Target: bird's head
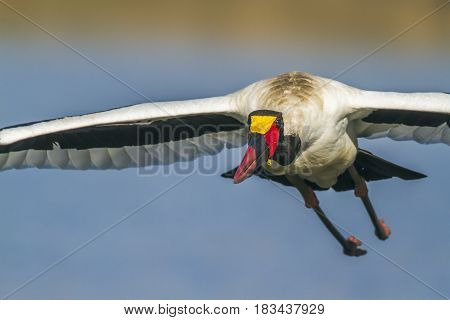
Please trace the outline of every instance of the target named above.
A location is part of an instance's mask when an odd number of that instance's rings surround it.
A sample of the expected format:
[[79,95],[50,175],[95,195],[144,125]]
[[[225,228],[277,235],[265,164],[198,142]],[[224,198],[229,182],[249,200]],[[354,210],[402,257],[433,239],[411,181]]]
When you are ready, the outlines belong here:
[[283,166],[289,165],[295,158],[300,148],[300,140],[298,136],[294,135],[284,136],[284,125],[282,113],[269,110],[258,110],[249,114],[248,121],[249,130],[248,141],[248,148],[234,176],[234,183],[240,183],[253,174],[264,163],[270,167],[274,161]]

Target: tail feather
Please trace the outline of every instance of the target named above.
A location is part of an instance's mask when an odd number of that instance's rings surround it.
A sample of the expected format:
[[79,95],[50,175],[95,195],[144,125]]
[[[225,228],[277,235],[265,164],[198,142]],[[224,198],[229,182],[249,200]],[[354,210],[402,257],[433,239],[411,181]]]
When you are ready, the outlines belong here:
[[400,178],[404,180],[412,180],[419,179],[427,177],[427,176],[423,174],[400,166],[385,160],[363,149],[359,149],[357,157],[355,164],[356,168],[361,175],[368,181],[378,180],[396,177]]
[[[354,165],[359,174],[367,181],[373,181],[389,179],[396,177],[405,180],[413,180],[425,178],[427,176],[423,174],[400,166],[383,159],[363,149],[358,149],[357,156]],[[336,192],[352,190],[356,187],[348,171],[346,171],[339,176],[337,183],[332,187]],[[262,179],[271,180],[286,186],[293,186],[285,176],[276,176],[263,169],[260,169],[254,174]],[[225,178],[233,178],[236,168],[220,175]],[[322,191],[327,189],[322,188],[312,182],[305,180],[314,190]]]

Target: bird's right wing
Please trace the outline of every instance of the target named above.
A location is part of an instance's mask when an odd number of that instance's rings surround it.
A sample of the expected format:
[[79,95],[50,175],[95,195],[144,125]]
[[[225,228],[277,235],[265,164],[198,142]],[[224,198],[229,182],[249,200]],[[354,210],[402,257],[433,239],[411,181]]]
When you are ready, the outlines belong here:
[[120,169],[129,167],[168,164],[181,161],[190,161],[202,155],[214,155],[226,148],[240,147],[246,143],[245,115],[239,113],[231,96],[202,99],[157,103],[148,103],[80,116],[69,117],[9,127],[0,130],[0,170],[27,168],[31,167],[44,168],[79,169]]

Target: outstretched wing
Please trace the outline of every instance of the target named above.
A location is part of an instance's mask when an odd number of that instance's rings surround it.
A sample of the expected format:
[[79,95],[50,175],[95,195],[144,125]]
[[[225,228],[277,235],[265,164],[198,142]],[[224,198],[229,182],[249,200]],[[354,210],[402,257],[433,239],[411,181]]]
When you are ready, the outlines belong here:
[[44,121],[0,129],[0,170],[27,168],[30,167],[45,168],[78,169],[119,169],[136,166],[159,165],[192,160],[202,155],[211,155],[216,154],[225,148],[241,147],[245,142],[245,130],[243,122],[244,116],[237,111],[230,96],[177,102],[148,103],[80,116]]
[[353,127],[355,134],[359,137],[372,138],[388,137],[395,140],[413,140],[423,144],[436,143],[442,143],[450,145],[450,95],[443,93],[403,93],[366,91],[354,89],[349,91],[346,103],[351,109],[353,120]]

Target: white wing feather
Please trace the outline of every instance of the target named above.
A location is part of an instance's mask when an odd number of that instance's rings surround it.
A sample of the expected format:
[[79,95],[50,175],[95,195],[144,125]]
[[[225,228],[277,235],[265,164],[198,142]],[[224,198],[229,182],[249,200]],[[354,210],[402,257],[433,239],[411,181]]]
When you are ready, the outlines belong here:
[[154,120],[170,118],[175,118],[187,115],[206,114],[229,114],[238,117],[242,117],[237,108],[231,96],[225,96],[210,98],[182,101],[178,101],[151,103],[146,103],[102,112],[85,115],[69,117],[38,123],[32,125],[0,130],[0,145],[7,145],[19,141],[37,136],[69,130],[92,126],[114,124],[128,122],[136,122],[148,120]]
[[353,130],[358,137],[363,137],[371,139],[386,137],[396,140],[413,140],[423,144],[434,143],[444,143],[450,146],[450,128],[448,123],[444,123],[438,127],[412,126],[401,124],[369,123],[362,120],[372,112],[378,110],[396,110],[446,114],[450,115],[450,95],[443,93],[408,93],[386,92],[367,91],[345,86],[344,103],[352,120]]
[[408,93],[386,92],[368,91],[352,88],[347,92],[346,103],[349,107],[356,109],[364,109],[368,110],[372,109],[399,110],[413,111],[432,112],[443,113],[450,114],[450,95],[443,93]]

